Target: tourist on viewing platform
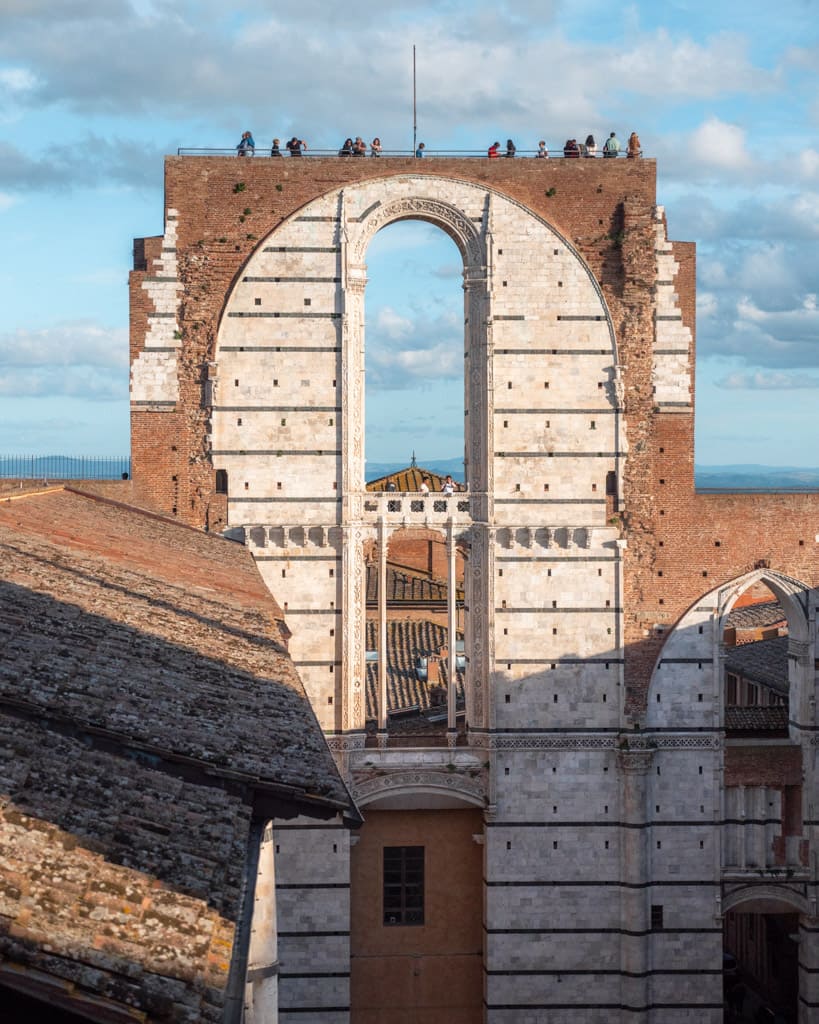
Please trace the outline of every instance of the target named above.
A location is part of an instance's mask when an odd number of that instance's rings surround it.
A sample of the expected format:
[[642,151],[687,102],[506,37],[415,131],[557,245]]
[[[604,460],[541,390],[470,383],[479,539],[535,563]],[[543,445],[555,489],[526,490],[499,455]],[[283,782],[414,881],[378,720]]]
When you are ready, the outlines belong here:
[[538,148],[535,155],[536,158],[548,158],[548,150],[545,141],[541,140],[538,144]]
[[236,147],[238,156],[242,157],[253,156],[255,153],[255,142],[253,139],[250,131],[244,131],[242,135],[240,142]]
[[419,143],[415,153],[415,157],[420,159],[424,157],[425,145],[423,142]]
[[419,490],[424,497],[429,496],[430,492],[429,481],[425,476],[422,480]]
[[353,156],[360,157],[366,156],[366,145],[363,140],[362,137],[358,136],[353,144]]
[[370,148],[372,157],[380,157],[382,150],[382,145],[379,137],[375,137],[372,142]]
[[606,141],[603,148],[603,158],[617,158],[620,148],[620,143],[616,136],[615,132],[612,131],[609,137]]
[[516,148],[512,139],[507,139],[506,150],[505,156],[508,158],[514,158],[516,153]]
[[580,158],[580,149],[577,143],[576,139],[568,139],[564,146],[564,158]]
[[442,493],[446,496],[451,496],[454,494],[456,487],[451,475],[448,474],[445,479],[441,487]]
[[293,136],[287,144],[287,148],[291,157],[302,157],[302,150],[306,150],[308,148],[306,142],[297,138],[296,136]]
[[589,134],[586,139],[584,146],[584,157],[596,157],[597,146],[594,138],[592,134]]
[[500,145],[498,141],[495,141],[489,148],[486,155],[490,158],[499,158],[499,153]]
[[642,156],[641,144],[638,136],[636,132],[632,132],[629,138],[627,148],[627,158],[637,158]]
[[277,138],[273,138],[272,143],[271,151],[270,153],[271,157],[281,157],[282,155],[280,149],[280,140]]
[[338,151],[338,156],[343,157],[348,157],[353,155],[353,140],[349,136]]

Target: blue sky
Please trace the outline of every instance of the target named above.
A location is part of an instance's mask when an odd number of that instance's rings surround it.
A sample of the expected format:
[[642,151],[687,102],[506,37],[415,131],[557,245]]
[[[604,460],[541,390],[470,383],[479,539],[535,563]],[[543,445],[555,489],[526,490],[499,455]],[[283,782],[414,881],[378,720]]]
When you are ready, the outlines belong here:
[[[640,133],[645,153],[658,159],[658,200],[666,207],[671,237],[698,243],[697,462],[819,466],[819,259],[819,6],[816,1],[611,4],[610,0],[537,0],[416,2],[412,0],[312,0],[232,3],[199,0],[0,0],[0,452],[122,453],[127,450],[127,279],[133,237],[160,233],[162,226],[162,156],[182,146],[232,147],[247,126],[260,146],[297,132],[314,148],[336,148],[347,134],[379,135],[387,150],[411,145],[411,44],[418,45],[419,134],[429,148],[478,149],[511,136],[522,150],[545,138],[554,149],[568,136]],[[368,257],[368,458],[452,456],[462,449],[461,296],[455,251],[448,239],[424,225],[395,225],[376,239]]]

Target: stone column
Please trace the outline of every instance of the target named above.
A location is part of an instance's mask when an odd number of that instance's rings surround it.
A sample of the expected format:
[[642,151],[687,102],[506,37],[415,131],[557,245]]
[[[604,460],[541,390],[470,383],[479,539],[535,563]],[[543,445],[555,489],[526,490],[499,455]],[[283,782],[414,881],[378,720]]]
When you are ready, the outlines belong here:
[[378,654],[378,729],[380,746],[386,746],[387,732],[388,697],[387,690],[387,592],[387,532],[383,514],[378,521],[378,638],[377,642]]
[[814,1024],[819,1018],[819,962],[819,918],[800,914],[799,924],[798,960],[799,964],[798,987],[798,1024]]
[[621,1002],[625,1008],[620,1019],[624,1022],[646,1021],[645,1008],[649,1001],[647,974],[649,968],[650,892],[644,887],[649,870],[647,815],[647,776],[652,766],[653,750],[632,750],[621,748],[617,756],[620,784],[622,832],[621,843],[620,880],[622,884],[620,900],[622,933],[620,938]]
[[366,268],[362,266],[346,266],[346,285],[343,290],[342,335],[341,341],[342,369],[337,393],[342,410],[342,447],[341,488],[343,521],[361,518],[361,498],[364,486],[364,441],[365,419],[364,384],[364,298],[366,283]]
[[272,825],[269,821],[264,828],[260,847],[255,885],[245,993],[245,1011],[243,1020],[248,1024],[275,1024],[278,1020],[278,972],[275,873],[275,845]]
[[365,628],[366,592],[363,535],[363,528],[359,525],[342,527],[342,659],[343,727],[345,732],[359,732],[363,735],[365,724]]
[[457,735],[457,593],[456,566],[456,546],[453,521],[451,517],[447,520],[446,546],[448,561],[447,590],[449,674],[447,699],[448,721],[448,741],[450,746],[454,746]]

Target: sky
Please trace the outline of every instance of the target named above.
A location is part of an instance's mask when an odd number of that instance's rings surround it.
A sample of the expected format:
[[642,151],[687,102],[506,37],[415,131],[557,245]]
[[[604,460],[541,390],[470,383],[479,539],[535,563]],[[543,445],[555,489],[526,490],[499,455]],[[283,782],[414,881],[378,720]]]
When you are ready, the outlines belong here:
[[[408,149],[412,142],[412,45],[417,45],[418,131],[429,149],[483,149],[497,138],[530,150],[543,137],[554,150],[568,137],[640,134],[645,154],[658,160],[658,201],[666,208],[670,237],[698,244],[697,464],[819,465],[819,0],[612,3],[608,0],[344,0],[244,0],[0,0],[0,453],[124,454],[128,448],[127,281],[133,238],[162,233],[162,157],[180,147],[234,147],[247,127],[261,147],[296,133],[313,148],[337,148],[346,135],[380,136],[385,149]],[[448,458],[462,453],[462,301],[457,254],[450,240],[426,224],[393,225],[375,239],[368,254],[367,334],[368,459],[401,459],[416,447],[419,458]]]

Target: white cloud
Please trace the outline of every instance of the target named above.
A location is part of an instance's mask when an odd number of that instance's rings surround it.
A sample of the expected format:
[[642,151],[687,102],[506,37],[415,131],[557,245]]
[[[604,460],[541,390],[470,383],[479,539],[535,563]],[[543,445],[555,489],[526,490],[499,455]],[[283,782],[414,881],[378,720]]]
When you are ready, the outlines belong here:
[[20,68],[8,67],[6,68],[0,68],[0,86],[8,90],[13,93],[18,92],[24,92],[33,88],[36,83],[36,77],[28,68]]
[[44,367],[36,369],[26,368],[10,372],[0,372],[0,395],[13,398],[24,397],[65,396],[76,397],[92,401],[108,401],[127,398],[128,392],[128,373],[117,374],[86,367],[71,367],[66,369],[57,367]]
[[402,340],[410,335],[413,330],[413,321],[399,314],[392,307],[386,306],[378,309],[375,320],[375,329],[385,338],[391,340]]
[[716,381],[716,385],[727,390],[780,390],[813,389],[819,388],[819,376],[810,376],[803,373],[778,371],[768,372],[758,370],[752,372],[740,371],[729,374],[725,377]]
[[718,310],[718,301],[716,297],[713,293],[703,291],[699,291],[697,297],[697,316],[699,321],[715,316]]
[[23,328],[0,333],[0,364],[4,367],[36,368],[53,367],[93,367],[111,369],[128,368],[128,331],[123,328],[107,328],[90,320],[58,324],[54,326],[35,330]]
[[687,147],[690,155],[695,160],[706,166],[717,167],[728,170],[745,170],[751,163],[751,157],[746,146],[746,134],[744,129],[737,125],[728,124],[716,117],[711,117],[700,125],[690,136]]
[[819,180],[819,152],[814,149],[810,148],[802,151],[798,156],[799,168],[802,177],[806,180]]

